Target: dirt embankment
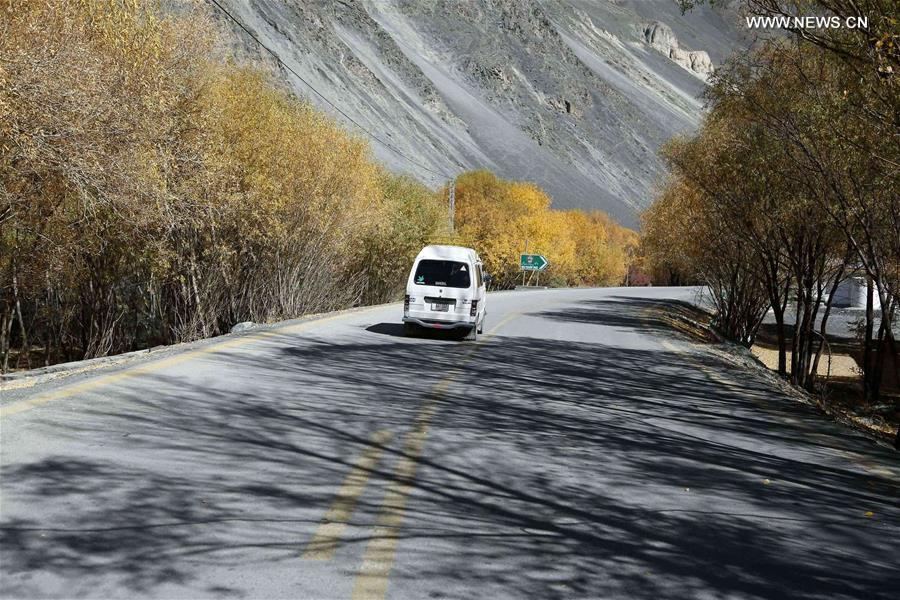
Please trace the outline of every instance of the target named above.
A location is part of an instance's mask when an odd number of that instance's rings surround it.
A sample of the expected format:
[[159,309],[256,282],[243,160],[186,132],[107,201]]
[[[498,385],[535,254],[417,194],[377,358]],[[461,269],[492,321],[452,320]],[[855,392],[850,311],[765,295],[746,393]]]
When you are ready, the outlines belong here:
[[663,323],[697,343],[712,344],[727,357],[749,369],[757,369],[763,371],[792,396],[805,403],[814,405],[830,418],[860,430],[877,439],[893,442],[900,425],[900,388],[894,374],[887,375],[883,383],[882,400],[876,405],[863,400],[860,363],[861,349],[857,341],[844,338],[830,340],[831,356],[824,355],[818,370],[819,380],[816,393],[812,394],[793,386],[777,375],[778,351],[764,335],[750,350],[725,340],[711,327],[712,315],[701,308],[684,303],[657,306],[651,313],[656,321]]

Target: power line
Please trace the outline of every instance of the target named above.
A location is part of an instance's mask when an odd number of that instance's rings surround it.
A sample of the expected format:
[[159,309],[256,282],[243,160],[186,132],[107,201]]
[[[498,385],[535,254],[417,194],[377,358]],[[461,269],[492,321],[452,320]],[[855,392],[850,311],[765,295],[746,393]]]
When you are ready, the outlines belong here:
[[436,171],[410,157],[397,148],[377,136],[353,118],[324,95],[286,63],[272,50],[267,46],[238,19],[222,6],[218,0],[210,0],[219,10],[255,41],[258,45],[271,55],[281,66],[292,74],[325,102],[357,127],[372,139],[393,152],[410,163],[435,175],[441,176],[447,179],[452,179],[455,177],[441,171]]

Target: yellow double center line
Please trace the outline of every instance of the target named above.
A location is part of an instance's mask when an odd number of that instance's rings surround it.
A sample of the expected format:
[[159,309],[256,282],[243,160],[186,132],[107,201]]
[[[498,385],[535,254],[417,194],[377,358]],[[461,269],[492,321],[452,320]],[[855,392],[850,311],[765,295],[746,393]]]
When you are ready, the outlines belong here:
[[385,598],[389,576],[394,564],[399,531],[403,520],[406,505],[427,435],[431,419],[438,410],[438,403],[446,393],[453,379],[464,372],[462,368],[472,360],[479,344],[488,341],[504,325],[520,315],[512,312],[499,322],[470,350],[466,353],[456,369],[437,383],[430,392],[405,440],[403,454],[395,468],[393,480],[387,491],[378,517],[373,535],[366,548],[361,568],[357,575],[351,598],[355,600],[375,600]]
[[379,430],[373,435],[367,448],[355,463],[343,482],[335,500],[320,524],[301,558],[309,560],[328,560],[332,558],[371,473],[377,465],[386,445],[393,435],[389,430]]
[[[501,327],[520,315],[513,312],[501,320],[466,353],[456,368],[433,387],[405,440],[403,454],[395,468],[393,480],[382,504],[373,538],[366,547],[362,565],[355,582],[352,598],[356,600],[384,598],[387,588],[388,578],[393,566],[399,530],[402,523],[405,508],[432,417],[438,411],[438,402],[446,393],[453,379],[463,373],[463,367],[471,361],[479,346],[492,338]],[[52,401],[70,397],[186,362],[207,354],[212,354],[284,334],[294,334],[345,316],[340,314],[231,339],[107,375],[102,375],[24,400],[0,407],[0,418],[23,412]],[[372,435],[369,446],[354,464],[338,492],[337,496],[302,557],[313,560],[326,560],[331,558],[371,473],[376,466],[391,435],[389,431],[381,430]],[[382,307],[372,307],[356,314]]]

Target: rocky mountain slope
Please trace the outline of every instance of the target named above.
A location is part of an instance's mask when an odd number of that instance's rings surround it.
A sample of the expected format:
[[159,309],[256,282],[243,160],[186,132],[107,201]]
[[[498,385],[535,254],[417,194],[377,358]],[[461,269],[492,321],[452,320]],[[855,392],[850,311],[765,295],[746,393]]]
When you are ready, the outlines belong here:
[[[221,4],[303,78],[284,72],[285,78],[297,93],[356,128],[351,119],[374,135],[374,152],[393,170],[408,172],[435,187],[463,170],[487,167],[503,177],[535,181],[550,193],[557,208],[599,208],[624,224],[634,226],[638,211],[648,203],[664,169],[656,151],[671,135],[696,128],[702,112],[701,95],[707,75],[733,51],[741,47],[739,23],[731,10],[698,9],[683,16],[671,0],[222,0]],[[248,35],[230,24],[240,51],[265,57]]]

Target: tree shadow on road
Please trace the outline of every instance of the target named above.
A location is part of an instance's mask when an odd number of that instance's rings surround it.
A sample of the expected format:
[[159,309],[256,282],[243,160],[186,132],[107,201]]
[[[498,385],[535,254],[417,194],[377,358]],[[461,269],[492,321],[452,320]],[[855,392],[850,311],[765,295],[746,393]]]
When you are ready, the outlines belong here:
[[[236,350],[206,358],[222,375],[206,382],[179,373],[145,375],[145,391],[99,391],[67,431],[67,441],[84,449],[103,443],[108,450],[77,459],[54,454],[31,464],[2,466],[4,501],[45,509],[43,519],[2,515],[3,595],[28,595],[32,589],[23,574],[38,572],[78,583],[71,595],[89,594],[94,581],[110,582],[149,595],[164,584],[180,584],[207,595],[254,594],[235,583],[208,581],[208,573],[237,568],[312,568],[299,557],[347,472],[378,429],[395,432],[355,511],[343,551],[357,558],[335,569],[355,567],[368,540],[408,432],[426,401],[437,405],[407,504],[391,589],[451,597],[591,598],[610,597],[888,598],[896,590],[900,487],[894,478],[867,471],[847,457],[853,447],[873,461],[897,465],[895,456],[823,421],[816,413],[780,395],[750,373],[739,373],[710,357],[656,349],[649,336],[672,335],[636,302],[584,302],[570,310],[534,314],[587,328],[615,328],[647,335],[645,348],[498,334],[485,344],[436,344],[385,334],[366,339],[275,336],[253,351]],[[712,380],[696,367],[699,361],[735,377],[729,384]],[[105,405],[102,396],[114,393],[130,402]],[[436,384],[452,374],[452,384],[445,389]]]

